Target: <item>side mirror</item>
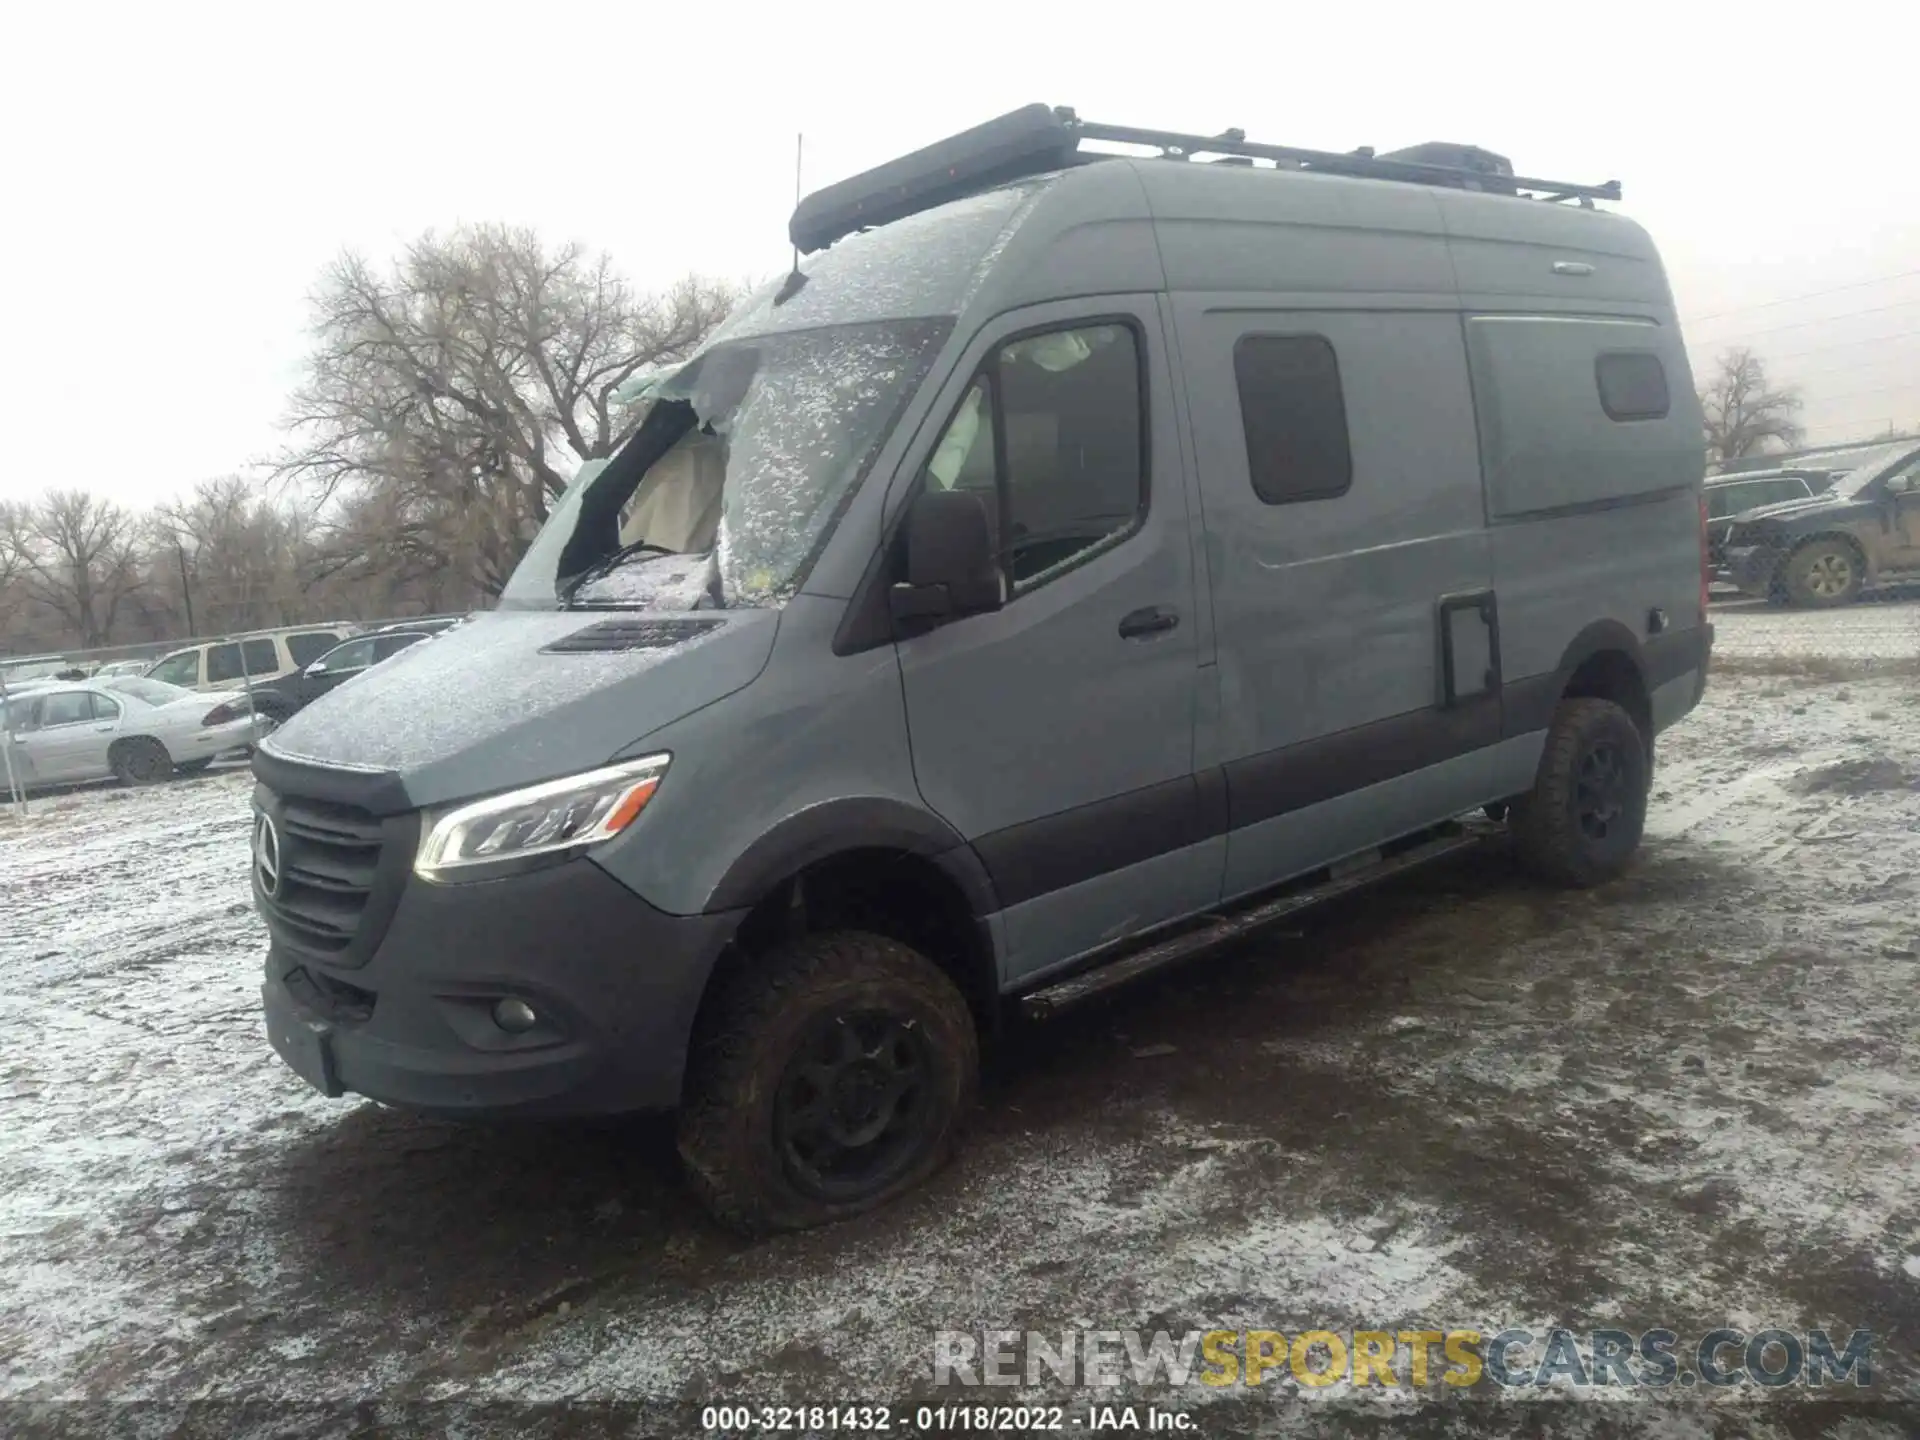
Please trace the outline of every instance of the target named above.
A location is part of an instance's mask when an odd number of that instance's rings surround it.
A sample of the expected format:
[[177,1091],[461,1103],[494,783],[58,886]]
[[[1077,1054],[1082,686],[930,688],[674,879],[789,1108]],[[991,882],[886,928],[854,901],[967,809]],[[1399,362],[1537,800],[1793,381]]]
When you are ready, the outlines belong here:
[[994,539],[994,520],[988,496],[972,491],[929,489],[916,498],[906,524],[907,581],[893,585],[888,600],[896,624],[917,625],[1000,609],[1005,602],[1005,587]]
[[327,673],[328,668],[324,660],[316,660],[309,665],[305,673],[309,676],[318,676]]

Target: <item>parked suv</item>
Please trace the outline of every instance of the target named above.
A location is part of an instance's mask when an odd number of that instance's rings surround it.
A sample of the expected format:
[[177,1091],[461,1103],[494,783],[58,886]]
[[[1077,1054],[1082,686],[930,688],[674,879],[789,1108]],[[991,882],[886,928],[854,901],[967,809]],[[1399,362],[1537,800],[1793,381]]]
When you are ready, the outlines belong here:
[[432,637],[433,632],[393,627],[358,636],[331,649],[311,662],[299,675],[295,685],[297,705],[302,707],[413,645]]
[[266,631],[202,642],[169,653],[145,671],[147,678],[200,691],[251,689],[257,711],[279,722],[299,708],[298,682],[301,670],[353,634],[354,626],[341,624]]
[[[315,1088],[448,1115],[548,1116],[675,1108],[689,1179],[716,1215],[749,1230],[804,1226],[863,1211],[923,1179],[949,1151],[974,1098],[980,1044],[1014,1007],[1039,1016],[1338,890],[1473,845],[1489,809],[1524,862],[1559,883],[1593,886],[1621,873],[1640,842],[1656,735],[1699,702],[1708,664],[1701,415],[1665,277],[1645,232],[1612,212],[1518,195],[1541,184],[1384,156],[1302,154],[1286,169],[1080,154],[1113,131],[1035,106],[807,198],[789,228],[807,266],[746,300],[685,366],[660,381],[630,442],[568,487],[498,604],[280,727],[255,756],[254,894],[270,935],[262,992],[272,1045]],[[1170,134],[1173,153],[1259,146]],[[1561,198],[1613,199],[1613,188],[1552,184]]]
[[1726,579],[1725,539],[1735,517],[1757,508],[1806,498],[1824,489],[1833,477],[1832,472],[1797,469],[1780,469],[1708,477],[1704,485],[1708,510],[1709,562],[1715,579]]
[[1817,608],[1852,603],[1870,588],[1902,580],[1920,580],[1920,444],[1895,446],[1835,481],[1829,489],[1807,499],[1772,505],[1737,517],[1723,542],[1729,578],[1745,593]]

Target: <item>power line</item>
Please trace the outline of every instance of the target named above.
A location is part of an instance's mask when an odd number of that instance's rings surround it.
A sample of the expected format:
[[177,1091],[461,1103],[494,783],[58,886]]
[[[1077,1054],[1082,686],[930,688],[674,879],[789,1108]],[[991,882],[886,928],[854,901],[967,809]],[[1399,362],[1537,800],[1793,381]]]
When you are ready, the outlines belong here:
[[1920,295],[1882,306],[1871,307],[1755,330],[1742,332],[1710,342],[1721,346],[1740,343],[1751,338],[1819,325],[1831,324],[1839,321],[1898,310],[1920,304]]
[[[1891,334],[1856,340],[1836,342],[1807,348],[1796,352],[1770,353],[1760,357],[1769,364],[1815,354],[1828,353],[1837,350],[1884,343],[1920,336],[1920,328],[1895,332]],[[1689,340],[1689,349],[1699,349],[1718,346],[1721,342],[1704,341],[1696,342]]]
[[1920,268],[1889,275],[1760,303],[1682,319],[1683,324],[1698,324],[1728,316],[1750,313],[1755,311],[1870,287],[1920,275]]

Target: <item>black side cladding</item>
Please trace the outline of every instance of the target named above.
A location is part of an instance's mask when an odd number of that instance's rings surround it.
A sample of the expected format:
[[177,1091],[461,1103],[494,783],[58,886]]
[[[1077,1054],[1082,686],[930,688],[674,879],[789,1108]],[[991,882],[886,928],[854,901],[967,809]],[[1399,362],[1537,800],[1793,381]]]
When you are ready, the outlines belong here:
[[789,228],[791,242],[804,253],[815,252],[860,229],[878,226],[997,185],[1072,164],[1078,141],[1074,128],[1044,104],[1036,102],[810,194],[794,209]]

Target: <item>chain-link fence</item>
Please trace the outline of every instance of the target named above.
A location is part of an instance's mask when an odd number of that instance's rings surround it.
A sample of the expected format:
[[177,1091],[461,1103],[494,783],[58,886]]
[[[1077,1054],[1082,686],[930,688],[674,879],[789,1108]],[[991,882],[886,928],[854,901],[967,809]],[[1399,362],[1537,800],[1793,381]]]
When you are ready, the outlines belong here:
[[1920,664],[1920,442],[1904,441],[1848,457],[1855,467],[1836,474],[1786,466],[1770,470],[1747,468],[1710,477],[1704,490],[1717,657],[1736,667],[1790,671],[1816,665],[1835,673]]

